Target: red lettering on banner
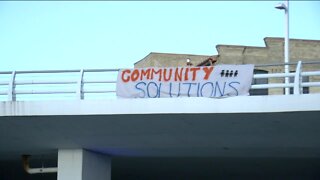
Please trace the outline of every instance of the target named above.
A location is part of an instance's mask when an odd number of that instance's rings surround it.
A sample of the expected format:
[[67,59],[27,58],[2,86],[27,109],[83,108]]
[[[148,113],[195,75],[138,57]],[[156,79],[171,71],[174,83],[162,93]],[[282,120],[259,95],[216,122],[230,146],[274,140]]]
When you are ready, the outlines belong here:
[[127,82],[131,81],[134,82],[138,80],[155,80],[168,82],[169,81],[180,81],[178,82],[191,80],[193,81],[197,80],[197,73],[202,69],[204,73],[205,74],[203,78],[204,80],[208,80],[213,71],[214,67],[212,66],[210,67],[202,67],[204,68],[199,67],[175,68],[176,69],[170,68],[165,68],[157,69],[153,68],[143,69],[135,69],[132,71],[128,69],[122,71],[121,78],[123,82]]
[[141,72],[140,80],[144,79],[143,78],[143,77],[147,77],[145,78],[149,80],[150,78],[151,72],[150,74],[151,70],[152,69],[148,69],[146,70],[142,69]]
[[155,78],[154,77],[154,75],[159,74],[158,77],[160,78],[157,80],[161,81],[162,79],[162,69],[157,70],[159,71],[154,71],[156,70],[152,68],[151,73],[151,79]]
[[196,79],[196,74],[199,69],[200,71],[200,67],[192,67],[194,68],[190,68],[190,70],[192,73],[192,81],[195,81]]
[[133,81],[133,82],[137,80],[138,80],[139,76],[139,74],[140,74],[138,69],[136,69],[132,72],[131,77],[131,81]]
[[188,80],[189,72],[189,68],[186,68],[185,75],[185,76],[184,80],[187,81]]
[[[175,71],[175,81],[182,81],[182,73],[184,68],[176,68]],[[180,69],[180,73],[179,71]]]
[[204,67],[203,69],[205,73],[205,75],[204,80],[208,80],[214,68],[213,66],[209,67]]
[[127,78],[124,77],[125,73],[131,73],[131,71],[129,70],[124,70],[123,69],[121,78],[123,82],[128,82],[130,79],[130,75],[127,76]]
[[164,69],[163,74],[164,81],[170,81],[171,79],[172,74],[172,70],[170,67],[169,72],[168,76],[167,74],[167,70],[169,69]]

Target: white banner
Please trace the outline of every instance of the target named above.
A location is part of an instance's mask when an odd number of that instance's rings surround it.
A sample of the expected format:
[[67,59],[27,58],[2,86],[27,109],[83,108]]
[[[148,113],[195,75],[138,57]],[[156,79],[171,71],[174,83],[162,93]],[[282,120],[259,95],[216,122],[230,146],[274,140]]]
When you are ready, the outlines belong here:
[[213,66],[191,67],[177,67],[155,68],[155,67],[131,69],[123,69],[119,71],[118,76],[116,93],[118,97],[129,98],[161,98],[165,97],[169,98],[182,97],[222,97],[244,95],[248,95],[249,90],[252,82],[254,66],[250,64],[248,65],[221,65]]

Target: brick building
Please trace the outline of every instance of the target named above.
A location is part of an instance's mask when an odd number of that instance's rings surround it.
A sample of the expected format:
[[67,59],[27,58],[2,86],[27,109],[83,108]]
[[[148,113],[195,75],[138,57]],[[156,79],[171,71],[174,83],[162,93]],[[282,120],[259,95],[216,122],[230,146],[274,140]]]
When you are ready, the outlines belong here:
[[[217,45],[216,48],[219,54],[215,55],[202,55],[180,54],[158,53],[152,52],[144,58],[134,64],[134,68],[148,67],[152,66],[157,67],[182,66],[187,66],[187,62],[194,66],[198,66],[218,64],[256,64],[255,72],[256,74],[261,73],[273,73],[284,72],[284,68],[283,64],[284,58],[284,38],[264,37],[265,47],[237,45]],[[306,63],[320,62],[320,40],[290,39],[290,62],[294,64],[290,66],[290,71],[295,72],[296,67],[295,63],[299,61]],[[320,68],[320,63],[314,64],[303,64],[303,71],[311,71]],[[257,93],[270,94],[283,94],[283,89],[271,89],[269,90],[262,90]],[[280,78],[278,79],[261,79],[255,83],[282,83],[284,80]],[[305,93],[319,92],[319,88],[315,87],[308,89],[304,89]],[[315,77],[312,79],[303,79],[303,81],[313,81],[320,77]]]

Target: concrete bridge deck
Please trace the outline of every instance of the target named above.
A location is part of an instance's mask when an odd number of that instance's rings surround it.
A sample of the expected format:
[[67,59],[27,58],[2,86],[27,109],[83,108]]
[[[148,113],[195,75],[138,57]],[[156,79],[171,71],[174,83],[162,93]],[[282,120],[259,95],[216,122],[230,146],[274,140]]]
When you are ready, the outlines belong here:
[[[122,174],[119,169],[132,167],[127,171],[133,174],[140,172],[140,179],[147,178],[148,174],[142,175],[143,169],[149,167],[151,162],[155,163],[154,167],[167,169],[161,163],[170,163],[174,165],[164,165],[175,172],[186,168],[185,162],[193,163],[200,165],[194,173],[197,178],[201,171],[207,172],[208,178],[219,177],[211,171],[217,172],[209,164],[216,162],[231,168],[241,168],[243,163],[252,162],[242,167],[250,173],[254,166],[254,158],[257,162],[270,162],[270,172],[281,173],[275,167],[282,162],[287,168],[283,168],[281,172],[289,173],[292,169],[291,163],[295,164],[294,169],[306,168],[306,171],[302,171],[302,178],[308,172],[318,177],[317,171],[320,167],[316,159],[320,159],[320,98],[320,94],[303,94],[299,95],[277,96],[242,96],[218,99],[204,98],[123,99],[105,100],[42,101],[16,101],[0,102],[0,162],[19,162],[22,154],[42,155],[51,154],[55,160],[58,149],[76,149],[81,148],[111,156],[114,164],[115,179],[131,178]],[[238,170],[230,170],[229,175],[236,172]],[[263,163],[262,167],[269,169]],[[134,163],[141,164],[135,167]],[[153,169],[156,175],[157,170]],[[309,167],[310,163],[314,165]]]

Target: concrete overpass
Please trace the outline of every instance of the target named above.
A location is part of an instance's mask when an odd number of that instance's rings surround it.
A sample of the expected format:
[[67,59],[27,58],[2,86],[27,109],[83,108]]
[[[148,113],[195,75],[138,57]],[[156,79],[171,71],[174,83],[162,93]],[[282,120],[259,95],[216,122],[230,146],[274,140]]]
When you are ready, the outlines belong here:
[[[248,96],[218,99],[203,98],[149,99],[88,100],[70,101],[24,101],[0,102],[0,159],[2,163],[2,170],[10,161],[17,166],[21,165],[21,154],[30,154],[36,157],[43,156],[42,163],[56,164],[58,160],[58,151],[67,149],[72,150],[80,149],[108,156],[116,167],[112,170],[114,179],[153,179],[158,176],[167,179],[185,178],[204,179],[230,177],[236,176],[245,177],[259,177],[266,172],[277,176],[288,175],[295,177],[320,177],[318,172],[320,153],[320,94],[308,94],[304,95],[274,96]],[[39,178],[39,175],[28,175],[30,179]],[[41,164],[39,158],[32,166]],[[53,178],[57,175],[45,175]],[[280,163],[282,167],[276,168]]]
[[[0,72],[10,80],[3,82],[0,78],[0,179],[34,180],[43,179],[73,180],[104,179],[256,179],[320,179],[320,172],[320,93],[301,94],[302,87],[320,87],[320,82],[300,82],[301,76],[319,76],[320,72],[300,72],[284,74],[255,75],[255,78],[272,77],[277,78],[287,76],[296,78],[293,84],[279,84],[253,85],[252,88],[280,88],[289,87],[294,88],[294,95],[241,96],[226,98],[171,98],[149,99],[127,99],[105,98],[110,90],[91,89],[85,84],[102,83],[114,83],[114,81],[92,79],[84,77],[85,72],[101,72],[106,70],[67,71],[81,74],[74,79],[66,79],[69,75],[64,74],[61,80],[55,76],[52,80],[44,79],[31,80],[19,74],[37,74],[49,72]],[[57,173],[29,174],[23,171],[21,156],[24,154],[32,155],[29,163],[31,167],[38,168],[57,167]],[[50,84],[46,88],[57,84],[62,85],[62,90],[40,89],[41,84]],[[47,97],[55,93],[59,95],[56,99],[34,98],[43,94]],[[99,93],[94,99],[87,98],[86,93]],[[66,71],[51,71],[49,73],[66,73]],[[61,94],[71,94],[73,97],[62,97]],[[5,90],[1,90],[1,84]]]

